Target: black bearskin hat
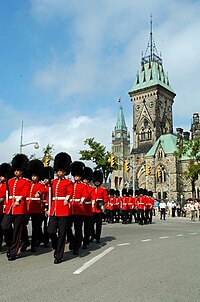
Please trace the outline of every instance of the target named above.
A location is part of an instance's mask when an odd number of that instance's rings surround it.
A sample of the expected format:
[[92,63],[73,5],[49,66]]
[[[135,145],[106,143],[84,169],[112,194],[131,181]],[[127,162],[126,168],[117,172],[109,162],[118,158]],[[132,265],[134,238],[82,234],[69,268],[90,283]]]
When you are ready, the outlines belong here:
[[0,166],[0,176],[2,176],[6,178],[7,179],[11,178],[13,176],[13,172],[12,167],[10,164],[6,163],[2,163]]
[[126,195],[127,197],[127,190],[128,189],[124,188],[122,190],[122,196]]
[[147,195],[150,197],[153,197],[153,192],[152,191],[148,191]]
[[143,195],[147,196],[148,191],[147,190],[145,187],[143,190]]
[[48,167],[44,167],[44,172],[43,179],[49,179],[50,180],[54,178],[54,171],[52,167],[50,166],[46,166]]
[[79,161],[74,161],[71,165],[71,172],[72,176],[80,176],[82,177],[84,172],[85,166],[83,162]]
[[82,180],[86,179],[90,182],[92,179],[93,174],[93,170],[89,167],[85,167],[82,177]]
[[110,189],[109,191],[109,195],[112,196],[114,196],[115,192],[115,190],[114,189]]
[[129,189],[128,191],[128,195],[131,196],[133,196],[133,189]]
[[93,181],[92,179],[93,183],[98,182],[100,182],[101,185],[103,182],[103,173],[99,170],[95,170],[93,173]]
[[39,180],[42,180],[44,175],[44,166],[42,161],[38,159],[34,159],[30,161],[29,160],[27,171],[27,175],[30,180],[34,174],[35,175],[39,177]]
[[135,190],[135,196],[138,196],[139,194],[139,190]]
[[11,162],[14,171],[17,170],[25,171],[27,168],[29,160],[27,156],[24,154],[18,154],[14,156],[12,160],[12,164]]
[[139,188],[139,195],[144,195],[144,189],[143,188]]
[[120,194],[119,190],[115,190],[115,196],[118,197],[120,196]]
[[70,172],[70,165],[72,161],[71,158],[71,156],[65,152],[61,152],[59,153],[55,156],[54,163],[54,169],[57,173],[58,170],[64,170],[66,173],[67,176]]

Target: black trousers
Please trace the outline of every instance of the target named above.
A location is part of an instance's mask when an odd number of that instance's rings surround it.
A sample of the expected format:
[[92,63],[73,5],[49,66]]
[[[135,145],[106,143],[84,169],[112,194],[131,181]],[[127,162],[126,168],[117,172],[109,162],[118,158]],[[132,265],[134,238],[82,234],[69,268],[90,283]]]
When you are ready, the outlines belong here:
[[3,241],[3,231],[1,225],[1,223],[3,219],[4,214],[0,214],[0,249],[1,249]]
[[11,233],[10,231],[13,224],[13,227],[12,238],[10,238],[11,244],[9,251],[11,257],[15,257],[17,254],[19,250],[20,244],[21,235],[23,224],[24,219],[24,215],[19,215],[5,214],[3,219],[2,222],[2,228],[5,234],[8,238]]
[[42,214],[38,213],[34,213],[36,214],[30,214],[31,221],[32,225],[32,235],[31,244],[31,248],[33,248],[39,245],[41,237],[41,230],[42,218]]
[[137,220],[139,224],[143,225],[144,221],[144,210],[142,209],[138,209],[137,212]]
[[51,238],[52,246],[54,250],[54,257],[58,259],[62,259],[63,257],[66,239],[66,235],[68,222],[68,217],[66,216],[51,216],[49,220],[48,229],[49,237]]
[[165,208],[161,208],[160,211],[160,218],[162,221],[162,216],[165,221]]
[[92,217],[93,216],[84,216],[83,219],[83,230],[84,234],[83,241],[83,245],[88,245],[89,243],[89,238],[91,234]]
[[[93,213],[92,225],[91,232],[91,236],[94,238],[96,238],[96,240],[100,240],[102,228],[102,213]],[[95,228],[95,224],[96,226],[96,231]]]
[[74,226],[74,238],[73,249],[76,253],[81,246],[81,244],[83,237],[82,232],[83,220],[83,216],[81,215],[72,215],[72,219]]

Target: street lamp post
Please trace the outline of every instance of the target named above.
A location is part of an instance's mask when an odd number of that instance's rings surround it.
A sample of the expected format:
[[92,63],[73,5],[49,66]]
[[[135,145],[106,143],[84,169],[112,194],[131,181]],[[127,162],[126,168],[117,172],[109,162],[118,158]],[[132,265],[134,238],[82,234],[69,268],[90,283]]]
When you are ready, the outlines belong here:
[[22,148],[26,146],[31,145],[33,144],[35,149],[38,149],[39,147],[39,146],[38,142],[32,142],[24,144],[23,143],[23,133],[24,123],[22,120],[21,129],[20,144],[20,155],[22,152]]

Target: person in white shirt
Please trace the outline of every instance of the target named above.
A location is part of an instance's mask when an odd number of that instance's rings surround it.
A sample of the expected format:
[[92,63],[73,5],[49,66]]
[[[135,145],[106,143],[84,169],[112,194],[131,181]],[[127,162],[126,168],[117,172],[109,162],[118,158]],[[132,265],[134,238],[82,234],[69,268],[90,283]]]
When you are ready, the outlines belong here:
[[159,205],[160,209],[160,218],[162,221],[162,216],[165,221],[165,218],[166,205],[165,201],[162,199]]

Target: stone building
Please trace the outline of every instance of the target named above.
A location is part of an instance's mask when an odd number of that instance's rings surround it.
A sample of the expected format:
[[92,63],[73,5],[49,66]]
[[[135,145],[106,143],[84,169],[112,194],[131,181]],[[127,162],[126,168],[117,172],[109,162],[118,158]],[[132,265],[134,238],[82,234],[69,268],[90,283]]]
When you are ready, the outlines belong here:
[[[127,181],[128,185],[134,189],[143,188],[153,191],[155,199],[173,199],[182,202],[186,199],[192,196],[190,181],[185,179],[183,173],[187,168],[188,162],[188,158],[179,159],[174,154],[184,141],[190,139],[190,131],[183,132],[183,128],[177,128],[175,134],[173,130],[173,107],[174,99],[176,95],[169,81],[168,75],[164,70],[162,59],[158,54],[153,38],[152,28],[146,54],[142,57],[140,69],[137,73],[135,82],[129,93],[133,108],[133,147],[129,155],[126,153],[125,157],[129,158],[131,165],[131,169]],[[194,112],[191,128],[191,138],[200,137],[200,131],[199,114]],[[115,154],[115,147],[117,143],[116,130],[112,135],[112,150]],[[111,187],[115,187],[115,175],[120,172],[116,170],[112,176]],[[199,199],[200,178],[196,183],[196,195]],[[120,150],[123,150],[122,144],[125,140],[120,140]],[[117,156],[124,158],[124,153]]]

